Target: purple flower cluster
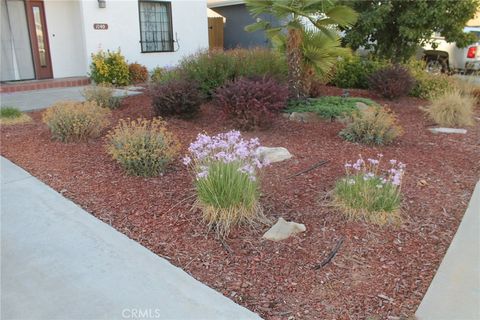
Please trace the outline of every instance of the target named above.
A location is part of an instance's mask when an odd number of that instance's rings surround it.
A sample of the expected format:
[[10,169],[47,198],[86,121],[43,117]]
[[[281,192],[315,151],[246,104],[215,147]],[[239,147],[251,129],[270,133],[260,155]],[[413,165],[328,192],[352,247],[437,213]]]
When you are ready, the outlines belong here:
[[[368,158],[366,162],[360,155],[359,159],[356,162],[352,163],[349,162],[345,163],[345,168],[348,176],[355,176],[362,175],[365,181],[370,180],[376,178],[380,179],[381,184],[377,185],[377,188],[382,188],[384,184],[389,183],[397,187],[401,185],[406,166],[406,165],[401,162],[394,159],[389,161],[390,167],[385,173],[381,173],[379,168],[383,154],[377,154],[378,159]],[[354,184],[356,180],[349,179],[347,184]]]
[[228,132],[219,134],[214,136],[210,136],[203,134],[199,134],[194,142],[190,144],[189,149],[191,156],[184,156],[183,163],[188,166],[192,165],[197,173],[197,179],[207,178],[208,175],[209,165],[214,162],[220,162],[225,164],[236,163],[241,166],[237,171],[247,174],[252,181],[256,180],[256,170],[268,165],[266,161],[261,161],[256,152],[256,150],[260,145],[258,138],[254,138],[249,140],[244,140],[239,131],[232,130]]

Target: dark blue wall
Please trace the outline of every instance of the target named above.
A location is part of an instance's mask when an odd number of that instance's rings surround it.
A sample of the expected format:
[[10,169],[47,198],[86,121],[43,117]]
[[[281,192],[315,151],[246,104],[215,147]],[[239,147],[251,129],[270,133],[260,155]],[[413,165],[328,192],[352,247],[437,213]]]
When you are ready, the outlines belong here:
[[[244,4],[238,4],[240,5],[235,5],[212,8],[211,9],[226,18],[226,22],[224,28],[224,49],[261,47],[270,47],[270,42],[263,31],[245,32],[244,27],[257,21],[253,18]],[[265,16],[260,16],[260,19],[270,21],[273,25],[276,20],[270,16],[263,15]]]

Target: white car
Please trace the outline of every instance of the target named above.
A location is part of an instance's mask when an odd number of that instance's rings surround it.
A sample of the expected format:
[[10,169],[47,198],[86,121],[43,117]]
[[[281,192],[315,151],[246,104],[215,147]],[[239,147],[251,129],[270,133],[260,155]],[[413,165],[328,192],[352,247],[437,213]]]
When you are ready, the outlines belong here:
[[423,59],[427,62],[427,70],[432,73],[447,72],[451,72],[468,73],[478,71],[480,70],[480,27],[465,27],[463,32],[470,32],[475,34],[478,41],[464,48],[458,48],[455,43],[446,42],[445,39],[437,34],[433,37],[436,47],[430,44],[422,48]]

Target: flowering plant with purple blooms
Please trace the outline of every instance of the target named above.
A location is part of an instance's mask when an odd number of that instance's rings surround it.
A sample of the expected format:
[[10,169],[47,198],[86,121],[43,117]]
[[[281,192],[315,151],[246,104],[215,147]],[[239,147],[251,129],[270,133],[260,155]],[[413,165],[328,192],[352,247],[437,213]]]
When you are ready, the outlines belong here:
[[269,164],[258,158],[256,150],[260,145],[259,140],[255,138],[248,140],[243,139],[239,131],[232,131],[214,136],[199,134],[197,138],[189,147],[189,155],[183,158],[183,163],[191,168],[195,175],[195,187],[197,194],[196,206],[202,210],[203,216],[210,228],[214,228],[218,235],[223,237],[227,235],[232,226],[245,222],[253,222],[262,217],[261,210],[258,202],[259,192],[258,170]]
[[350,162],[345,163],[346,176],[337,182],[334,191],[334,204],[342,210],[349,218],[356,219],[360,218],[374,223],[381,224],[400,221],[400,217],[399,212],[401,200],[401,186],[406,166],[401,162],[393,159],[388,162],[388,168],[384,170],[381,169],[383,155],[378,154],[376,158],[369,158],[365,160],[360,156],[354,163]]

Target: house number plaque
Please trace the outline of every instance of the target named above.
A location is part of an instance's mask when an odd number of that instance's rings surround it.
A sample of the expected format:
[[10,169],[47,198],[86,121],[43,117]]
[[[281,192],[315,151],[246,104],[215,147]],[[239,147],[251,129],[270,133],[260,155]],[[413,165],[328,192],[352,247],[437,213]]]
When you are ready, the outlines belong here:
[[94,23],[93,26],[95,30],[107,30],[108,28],[108,24],[104,23]]

